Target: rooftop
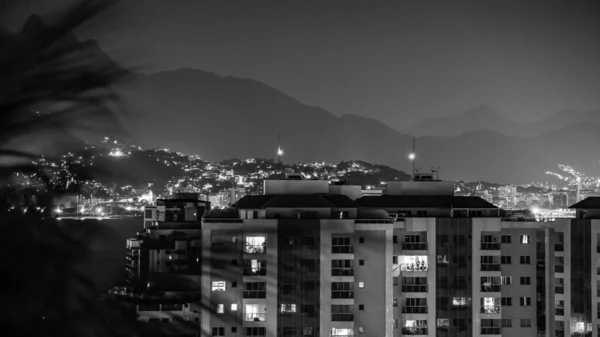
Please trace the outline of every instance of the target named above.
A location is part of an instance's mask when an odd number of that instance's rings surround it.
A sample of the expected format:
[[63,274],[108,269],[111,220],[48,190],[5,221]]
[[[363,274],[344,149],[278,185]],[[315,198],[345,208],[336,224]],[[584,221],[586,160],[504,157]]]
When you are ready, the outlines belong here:
[[600,197],[587,197],[587,198],[579,202],[574,204],[569,207],[571,209],[600,209]]
[[450,209],[464,208],[495,209],[498,207],[477,196],[448,196],[426,195],[383,195],[381,196],[365,196],[356,200],[356,203],[362,207],[371,208],[445,208]]

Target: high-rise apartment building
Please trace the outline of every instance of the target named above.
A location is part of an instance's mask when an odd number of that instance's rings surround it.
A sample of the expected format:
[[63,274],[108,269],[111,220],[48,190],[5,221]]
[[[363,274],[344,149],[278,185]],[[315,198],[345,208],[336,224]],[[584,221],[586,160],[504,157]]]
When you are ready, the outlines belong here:
[[126,286],[115,289],[126,305],[130,307],[139,320],[153,325],[152,330],[158,335],[181,336],[196,336],[200,322],[201,276],[201,219],[210,209],[210,203],[198,200],[198,195],[194,193],[177,193],[170,199],[158,199],[155,206],[145,208],[144,219],[144,230],[138,233],[136,237],[127,240]]
[[522,221],[503,217],[503,211],[478,197],[454,197],[452,183],[423,179],[417,181],[389,183],[384,195],[360,197],[360,186],[330,186],[327,181],[303,180],[269,180],[264,183],[264,195],[247,196],[238,201],[230,213],[209,213],[203,220],[201,232],[199,298],[191,307],[199,308],[198,334],[218,336],[400,336],[595,336],[599,333],[600,271],[600,198],[589,198],[575,205],[577,219],[558,219],[553,222]]

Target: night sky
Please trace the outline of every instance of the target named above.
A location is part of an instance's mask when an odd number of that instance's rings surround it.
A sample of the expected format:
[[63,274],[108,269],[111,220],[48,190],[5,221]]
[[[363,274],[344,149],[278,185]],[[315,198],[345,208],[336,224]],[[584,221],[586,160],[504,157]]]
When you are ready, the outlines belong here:
[[[399,130],[426,117],[454,114],[478,105],[486,104],[506,117],[521,121],[532,121],[561,110],[578,109],[600,109],[600,9],[597,1],[396,1],[383,2],[367,1],[176,1],[145,0],[127,1],[116,8],[100,24],[79,34],[83,38],[95,37],[104,50],[124,65],[141,66],[148,72],[184,68],[193,68],[262,81],[310,105],[320,106],[337,114],[353,114],[376,118]],[[48,14],[62,1],[22,0],[18,13],[11,15],[11,29],[19,28],[29,13]]]

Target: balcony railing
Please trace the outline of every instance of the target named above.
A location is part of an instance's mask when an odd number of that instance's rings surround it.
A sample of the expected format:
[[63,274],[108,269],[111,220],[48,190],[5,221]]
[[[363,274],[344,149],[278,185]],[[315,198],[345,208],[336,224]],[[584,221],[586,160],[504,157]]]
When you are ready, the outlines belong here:
[[332,246],[332,253],[335,254],[352,254],[354,253],[353,248],[354,247],[350,245],[348,246]]
[[266,276],[266,272],[267,272],[266,268],[244,268],[243,271],[243,275],[246,276]]
[[482,242],[481,245],[481,250],[500,250],[500,243],[496,242]]
[[243,298],[266,298],[266,290],[246,290],[248,291],[243,291]]
[[246,245],[244,252],[246,254],[265,254],[266,252],[266,247],[261,245]]
[[558,273],[564,273],[564,266],[562,265],[555,265],[555,272]]
[[498,263],[482,263],[481,266],[481,271],[500,271],[501,269],[501,265]]
[[402,330],[402,334],[405,335],[428,335],[428,329],[426,328],[410,328],[404,327]]
[[501,285],[493,284],[495,285],[481,285],[481,292],[500,292],[501,290]]
[[402,285],[402,292],[427,292],[428,290],[428,286],[426,285]]
[[555,308],[555,315],[558,316],[564,316],[564,308]]
[[417,314],[428,313],[428,307],[425,306],[411,307],[406,306],[408,307],[403,307],[403,308],[402,312],[404,313]]
[[481,330],[481,334],[484,335],[500,335],[501,333],[501,328],[497,327],[482,327]]
[[331,321],[340,321],[349,322],[354,321],[354,314],[352,313],[332,313],[331,316]]
[[354,276],[354,269],[352,268],[332,268],[331,273],[332,276]]
[[266,321],[266,313],[243,313],[243,320],[247,322],[262,322]]
[[426,242],[406,242],[402,243],[402,249],[405,250],[427,250],[428,248],[428,243]]
[[495,306],[491,306],[485,307],[484,305],[481,309],[480,313],[489,314],[500,314],[501,312],[501,306],[499,305],[493,305]]
[[555,244],[555,251],[558,252],[563,252],[564,250],[564,244]]

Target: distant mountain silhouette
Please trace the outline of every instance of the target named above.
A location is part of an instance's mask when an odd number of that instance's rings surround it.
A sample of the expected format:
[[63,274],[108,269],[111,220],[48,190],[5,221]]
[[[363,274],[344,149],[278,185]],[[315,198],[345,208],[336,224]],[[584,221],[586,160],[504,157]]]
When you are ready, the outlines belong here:
[[[389,166],[409,172],[412,166],[407,159],[413,137],[390,128],[377,120],[349,115],[337,116],[327,110],[306,105],[274,88],[254,80],[218,76],[212,73],[193,69],[182,69],[153,74],[132,76],[130,82],[116,89],[123,97],[130,116],[128,126],[131,133],[129,141],[145,148],[164,148],[199,155],[210,161],[232,158],[276,158],[277,138],[281,132],[284,155],[281,159],[287,163],[317,161],[336,162],[350,160],[360,160]],[[560,164],[568,164],[584,172],[592,172],[600,147],[596,125],[588,124],[589,115],[582,114],[579,125],[564,126],[571,120],[562,113],[539,123],[539,135],[526,139],[512,136],[502,132],[514,127],[515,123],[498,116],[490,108],[480,107],[462,114],[459,118],[473,123],[449,136],[441,130],[433,136],[422,136],[417,139],[417,166],[425,170],[433,166],[441,166],[441,178],[467,181],[481,180],[504,183],[522,183],[545,179],[544,173]],[[74,39],[72,48],[83,48],[97,56],[101,60],[110,59],[92,42],[81,43]],[[459,122],[445,121],[445,129],[458,128]]]
[[466,132],[487,129],[510,136],[515,136],[525,138],[538,136],[549,132],[556,131],[574,124],[583,123],[589,123],[600,124],[600,111],[575,111],[577,110],[559,112],[534,122],[528,123],[519,123],[503,117],[485,105],[468,110],[460,114],[444,117],[428,118],[417,124],[406,129],[405,132],[417,136],[457,136]]

